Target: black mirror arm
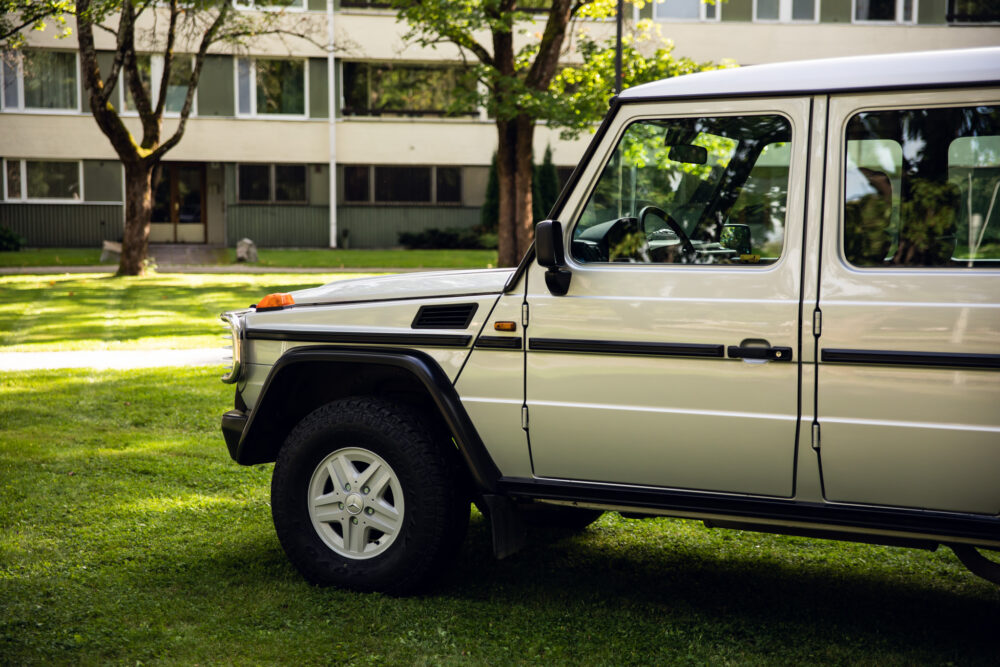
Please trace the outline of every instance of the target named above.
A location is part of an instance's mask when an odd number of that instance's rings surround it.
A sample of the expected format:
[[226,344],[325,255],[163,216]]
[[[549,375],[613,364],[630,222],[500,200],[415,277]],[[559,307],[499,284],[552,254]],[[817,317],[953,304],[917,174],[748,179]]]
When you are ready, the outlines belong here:
[[564,296],[568,291],[572,275],[565,267],[565,258],[561,222],[554,220],[545,220],[537,224],[535,230],[535,252],[539,264],[547,269],[545,275],[546,286],[554,296]]

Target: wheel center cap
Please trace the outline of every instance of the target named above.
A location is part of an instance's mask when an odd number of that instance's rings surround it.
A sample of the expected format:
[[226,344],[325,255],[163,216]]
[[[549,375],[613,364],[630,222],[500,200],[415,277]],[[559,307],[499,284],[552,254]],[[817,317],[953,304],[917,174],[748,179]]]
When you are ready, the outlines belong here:
[[364,503],[362,498],[359,494],[355,493],[348,496],[346,500],[346,507],[349,513],[353,515],[360,514],[364,508]]

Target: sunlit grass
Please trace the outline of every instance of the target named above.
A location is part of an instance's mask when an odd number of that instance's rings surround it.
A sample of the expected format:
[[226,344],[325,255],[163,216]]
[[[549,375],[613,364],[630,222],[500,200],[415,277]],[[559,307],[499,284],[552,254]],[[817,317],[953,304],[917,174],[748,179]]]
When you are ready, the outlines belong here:
[[290,566],[275,537],[268,504],[271,466],[240,467],[229,459],[219,429],[219,415],[232,405],[232,388],[219,383],[217,368],[127,371],[43,371],[0,375],[0,664],[192,664],[483,665],[818,664],[996,664],[1000,589],[969,574],[947,549],[928,552],[705,528],[700,522],[663,519],[632,520],[610,512],[578,536],[543,531],[530,533],[527,549],[503,562],[492,559],[487,522],[474,511],[466,544],[440,586],[424,596],[401,599],[309,587]]
[[357,278],[368,274],[161,274],[145,277],[115,277],[104,274],[67,274],[36,276],[0,276],[0,351],[13,352],[67,350],[189,349],[221,346],[223,329],[218,319],[220,312],[249,306],[267,293],[312,287],[334,280]]

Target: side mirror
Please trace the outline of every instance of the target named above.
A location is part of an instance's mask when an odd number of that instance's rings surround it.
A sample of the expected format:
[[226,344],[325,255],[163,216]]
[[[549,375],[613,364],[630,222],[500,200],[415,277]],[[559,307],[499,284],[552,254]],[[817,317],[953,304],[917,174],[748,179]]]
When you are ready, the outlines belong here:
[[748,225],[742,224],[725,224],[722,229],[720,239],[720,245],[725,248],[733,250],[738,254],[743,255],[750,254],[751,250],[751,231]]
[[572,274],[564,268],[565,264],[565,255],[561,222],[553,220],[545,220],[537,224],[535,230],[535,252],[538,263],[547,269],[545,276],[546,284],[550,292],[555,296],[562,296],[567,293],[570,283]]

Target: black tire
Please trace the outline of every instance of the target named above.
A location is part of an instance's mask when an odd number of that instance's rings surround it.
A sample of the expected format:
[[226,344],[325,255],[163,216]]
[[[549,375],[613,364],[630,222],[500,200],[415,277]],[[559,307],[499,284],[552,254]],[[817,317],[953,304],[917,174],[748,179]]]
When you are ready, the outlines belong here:
[[[469,522],[469,500],[456,451],[439,438],[409,409],[381,399],[365,397],[340,400],[321,407],[308,415],[291,431],[277,457],[271,484],[272,514],[279,541],[293,564],[310,583],[322,586],[333,585],[361,591],[377,591],[397,595],[411,593],[432,584],[458,552]],[[353,490],[345,479],[363,480],[370,466],[370,487],[361,482]]]
[[571,532],[577,532],[584,529],[602,516],[603,511],[586,508],[538,503],[527,503],[519,506],[521,517],[525,524],[530,527],[553,528]]
[[950,545],[950,547],[962,563],[973,573],[999,586],[1000,586],[1000,561],[987,557],[977,548],[969,545],[957,544]]

